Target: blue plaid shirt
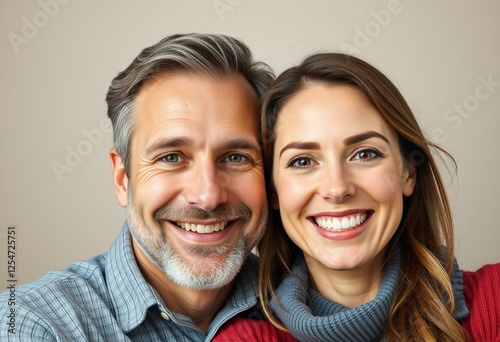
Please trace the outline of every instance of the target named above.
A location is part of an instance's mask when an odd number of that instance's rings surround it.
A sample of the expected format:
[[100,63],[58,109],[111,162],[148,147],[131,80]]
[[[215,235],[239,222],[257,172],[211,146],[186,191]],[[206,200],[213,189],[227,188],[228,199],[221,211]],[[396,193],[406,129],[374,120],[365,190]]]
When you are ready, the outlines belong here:
[[156,291],[146,282],[136,263],[132,248],[128,226],[126,222],[121,233],[108,252],[86,261],[81,261],[71,265],[66,270],[50,272],[34,282],[16,287],[15,294],[15,316],[13,320],[8,302],[11,291],[6,291],[0,295],[0,341],[71,341],[142,341],[146,342],[163,341],[210,341],[222,324],[239,313],[254,308],[257,303],[257,256],[251,255],[247,260],[235,280],[233,289],[225,305],[209,326],[207,334],[195,326],[190,318],[170,311]]

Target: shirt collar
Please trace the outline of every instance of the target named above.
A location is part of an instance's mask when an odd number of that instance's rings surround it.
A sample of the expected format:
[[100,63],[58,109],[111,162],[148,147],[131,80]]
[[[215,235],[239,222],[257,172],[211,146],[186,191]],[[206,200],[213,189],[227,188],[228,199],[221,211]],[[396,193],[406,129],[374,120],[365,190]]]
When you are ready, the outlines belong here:
[[257,280],[258,274],[258,258],[255,254],[251,253],[246,259],[240,271],[236,277],[230,297],[233,307],[245,309],[253,306],[257,304],[258,292],[258,284]]
[[[168,311],[159,295],[154,289],[144,278],[137,264],[133,250],[131,236],[128,224],[126,221],[121,233],[108,252],[108,260],[106,264],[106,270],[108,287],[116,318],[125,333],[137,328],[144,321],[148,308],[157,305],[162,309]],[[258,296],[257,272],[258,268],[258,257],[250,252],[235,280],[232,290],[225,306],[216,317],[212,325],[222,324],[235,311],[243,311],[256,305]]]
[[116,318],[124,331],[128,332],[136,328],[144,321],[148,309],[152,306],[157,305],[162,306],[163,302],[156,292],[144,278],[138,267],[133,250],[131,238],[128,224],[126,221],[119,236],[108,252],[108,260],[106,264],[106,271],[109,291],[112,301],[113,307],[116,313]]
[[251,253],[246,259],[240,271],[235,278],[232,290],[225,305],[216,316],[208,328],[207,339],[205,340],[211,340],[220,327],[228,320],[238,314],[254,307],[257,305],[258,297],[258,285],[257,281],[258,271],[258,258],[255,254]]

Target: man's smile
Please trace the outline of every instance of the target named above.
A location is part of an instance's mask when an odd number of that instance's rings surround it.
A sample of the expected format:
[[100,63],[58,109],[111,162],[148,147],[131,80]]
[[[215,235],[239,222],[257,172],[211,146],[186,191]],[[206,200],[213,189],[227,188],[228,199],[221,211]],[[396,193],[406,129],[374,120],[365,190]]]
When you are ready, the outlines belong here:
[[187,231],[198,232],[196,233],[206,234],[220,231],[225,229],[228,224],[231,221],[224,221],[220,222],[209,224],[190,223],[186,222],[175,222],[176,225],[186,230]]

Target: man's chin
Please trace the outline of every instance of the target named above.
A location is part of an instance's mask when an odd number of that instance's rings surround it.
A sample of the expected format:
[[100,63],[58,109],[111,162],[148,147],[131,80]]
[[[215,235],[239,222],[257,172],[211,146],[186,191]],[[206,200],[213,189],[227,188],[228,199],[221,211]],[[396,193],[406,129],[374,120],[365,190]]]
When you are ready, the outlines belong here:
[[227,254],[218,258],[211,257],[205,258],[189,258],[189,264],[181,258],[171,258],[163,269],[167,276],[176,284],[190,289],[209,290],[223,287],[231,282],[239,272],[248,254],[244,248],[244,243],[240,240],[238,244]]
[[212,290],[224,287],[230,283],[236,276],[243,263],[242,261],[240,266],[235,264],[231,267],[229,267],[222,265],[209,269],[205,268],[202,273],[195,270],[191,271],[185,269],[183,270],[175,269],[177,270],[166,270],[167,276],[178,286],[195,290]]

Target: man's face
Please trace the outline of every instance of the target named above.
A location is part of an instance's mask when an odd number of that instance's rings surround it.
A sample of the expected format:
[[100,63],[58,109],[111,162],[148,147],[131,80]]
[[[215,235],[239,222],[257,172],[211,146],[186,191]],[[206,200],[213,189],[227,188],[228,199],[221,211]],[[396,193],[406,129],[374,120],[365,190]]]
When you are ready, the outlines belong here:
[[265,227],[267,216],[263,163],[258,138],[258,103],[256,94],[246,80],[240,75],[218,78],[196,75],[162,74],[147,82],[136,97],[134,117],[135,130],[131,142],[131,163],[129,177],[126,181],[129,225],[136,244],[146,256],[172,280],[180,286],[196,289],[212,289],[221,287],[229,283],[240,269],[245,258],[261,237]]

